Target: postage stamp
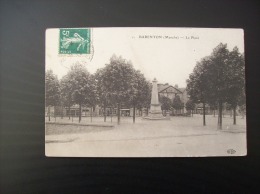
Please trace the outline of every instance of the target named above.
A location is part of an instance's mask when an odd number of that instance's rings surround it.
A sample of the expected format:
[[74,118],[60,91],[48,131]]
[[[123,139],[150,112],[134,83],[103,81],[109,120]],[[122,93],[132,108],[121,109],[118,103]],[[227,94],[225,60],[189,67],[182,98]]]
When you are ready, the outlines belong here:
[[90,54],[91,33],[90,29],[85,29],[68,28],[66,29],[60,29],[59,48],[59,54]]

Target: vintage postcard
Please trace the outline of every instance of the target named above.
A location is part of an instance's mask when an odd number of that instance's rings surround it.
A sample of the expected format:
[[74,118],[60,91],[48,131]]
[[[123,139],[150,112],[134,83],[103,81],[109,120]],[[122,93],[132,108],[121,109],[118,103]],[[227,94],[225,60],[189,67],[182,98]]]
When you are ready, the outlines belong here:
[[53,157],[196,157],[219,156],[243,156],[247,155],[246,126],[245,64],[244,53],[244,33],[242,29],[206,28],[107,28],[68,28],[46,29],[45,110],[45,155]]

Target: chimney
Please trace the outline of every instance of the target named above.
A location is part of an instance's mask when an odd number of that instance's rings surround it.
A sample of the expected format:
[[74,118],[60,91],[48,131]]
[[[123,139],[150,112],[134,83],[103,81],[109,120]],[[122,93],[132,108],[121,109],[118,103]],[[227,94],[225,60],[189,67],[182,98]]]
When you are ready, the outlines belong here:
[[177,88],[178,88],[178,85],[176,83],[174,87]]

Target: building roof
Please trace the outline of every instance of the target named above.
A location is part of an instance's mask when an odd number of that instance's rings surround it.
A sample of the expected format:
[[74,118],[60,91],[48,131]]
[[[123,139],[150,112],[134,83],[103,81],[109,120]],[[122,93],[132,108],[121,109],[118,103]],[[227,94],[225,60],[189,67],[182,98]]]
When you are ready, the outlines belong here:
[[178,85],[173,86],[168,84],[169,83],[164,84],[160,84],[159,82],[158,87],[158,93],[159,93],[170,87],[171,87],[178,91],[182,93],[184,92],[186,88],[178,88]]
[[158,92],[160,92],[169,87],[170,86],[167,82],[166,84],[160,84],[156,85],[158,86]]
[[178,88],[178,91],[179,89],[182,93],[187,89],[185,88]]

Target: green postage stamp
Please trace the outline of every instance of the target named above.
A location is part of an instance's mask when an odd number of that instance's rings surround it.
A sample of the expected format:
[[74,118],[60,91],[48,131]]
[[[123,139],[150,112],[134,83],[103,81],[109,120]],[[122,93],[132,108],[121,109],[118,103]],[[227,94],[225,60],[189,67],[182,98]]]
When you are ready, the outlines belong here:
[[59,36],[59,54],[90,54],[91,36],[91,30],[86,28],[84,29],[80,28],[80,29],[73,28],[70,28],[66,29],[60,29]]

